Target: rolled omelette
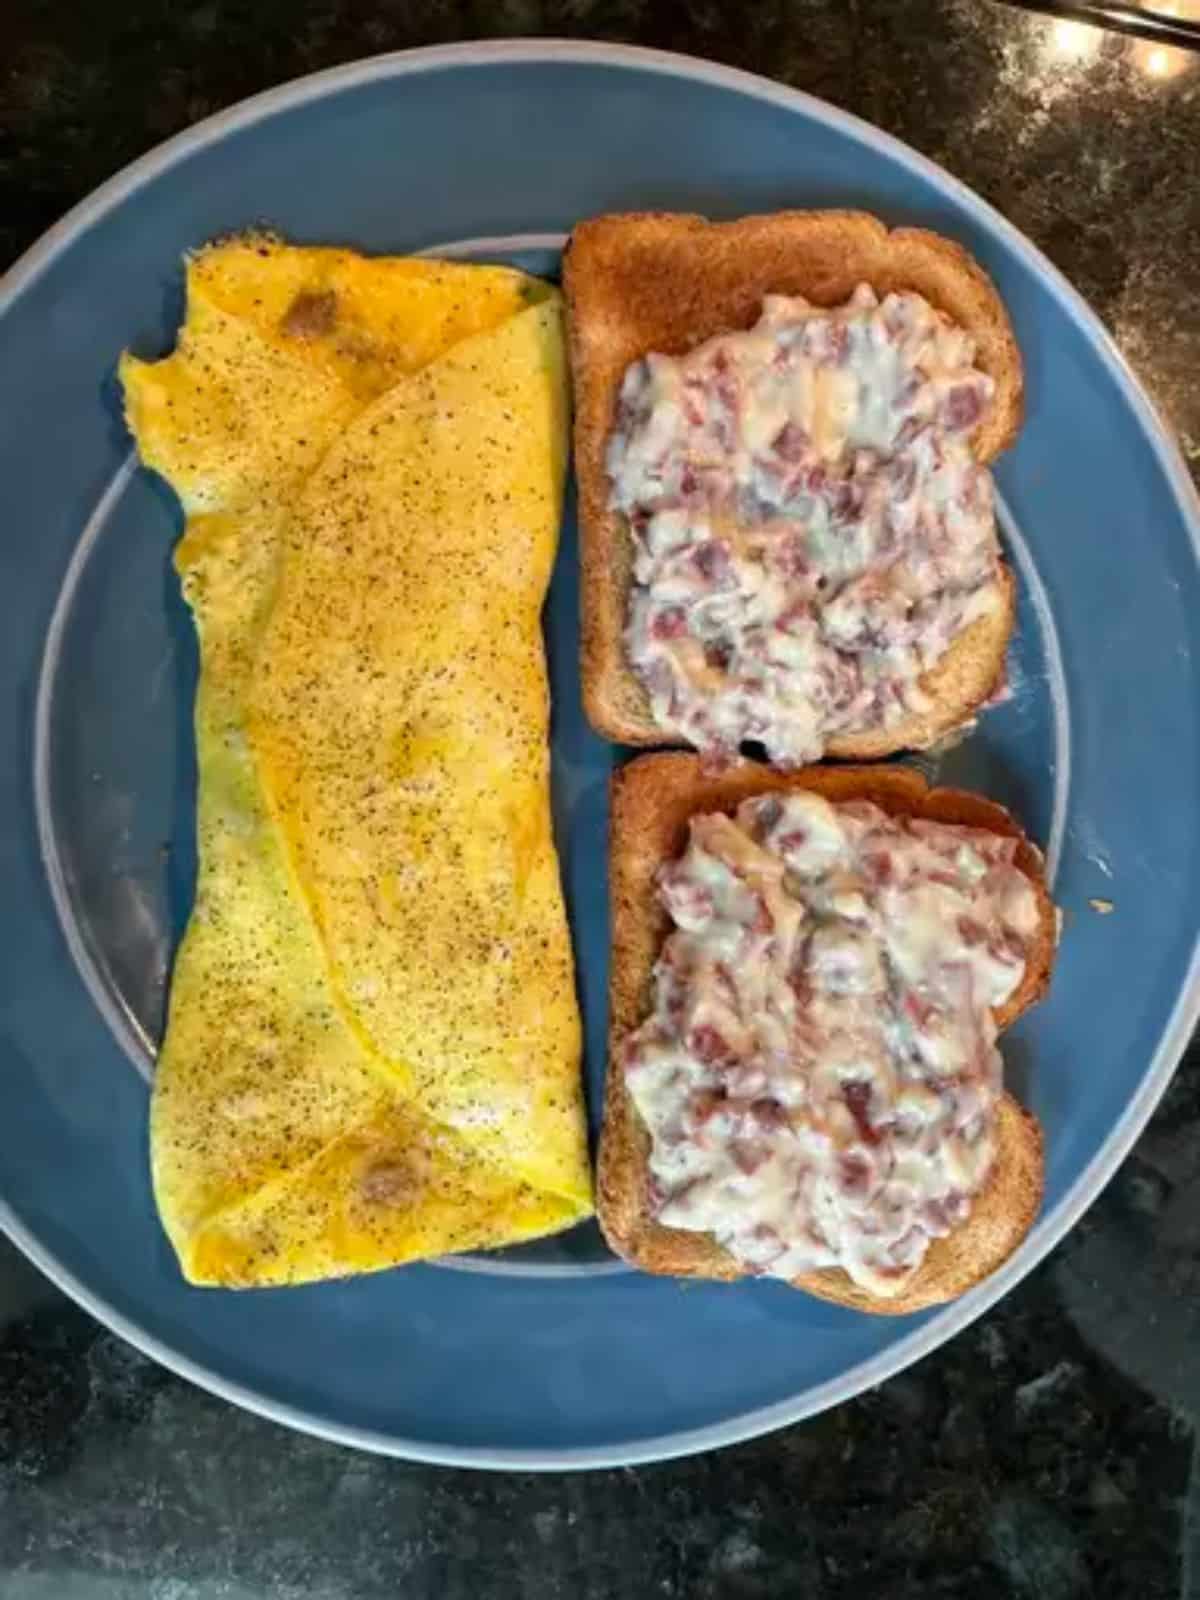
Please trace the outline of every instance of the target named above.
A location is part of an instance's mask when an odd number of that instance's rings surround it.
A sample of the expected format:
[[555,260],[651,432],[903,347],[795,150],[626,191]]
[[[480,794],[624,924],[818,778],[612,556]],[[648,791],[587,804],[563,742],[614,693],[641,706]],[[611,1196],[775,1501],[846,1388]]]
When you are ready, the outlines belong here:
[[201,668],[196,705],[198,878],[195,905],[175,962],[151,1106],[151,1167],[158,1207],[185,1274],[193,1283],[241,1286],[298,1282],[527,1239],[569,1226],[591,1211],[573,968],[548,811],[547,689],[539,616],[554,553],[565,456],[565,390],[558,297],[548,286],[507,269],[359,256],[248,237],[204,250],[188,263],[188,312],[173,355],[155,364],[122,358],[127,417],[143,460],[176,488],[187,522],[175,559],[200,637]]

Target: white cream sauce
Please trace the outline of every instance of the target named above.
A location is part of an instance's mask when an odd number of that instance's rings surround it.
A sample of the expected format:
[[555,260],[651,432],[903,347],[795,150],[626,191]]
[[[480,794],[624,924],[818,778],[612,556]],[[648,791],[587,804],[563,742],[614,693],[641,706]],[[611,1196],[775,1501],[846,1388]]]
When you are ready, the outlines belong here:
[[877,1296],[896,1294],[919,1265],[931,1241],[965,1220],[993,1162],[995,1109],[1003,1084],[992,1013],[1019,985],[1040,916],[1034,888],[1014,862],[1015,840],[979,830],[887,815],[869,803],[832,805],[812,793],[747,800],[733,818],[718,814],[694,818],[687,850],[660,873],[660,896],[674,923],[655,970],[652,1014],[629,1040],[624,1063],[629,1092],[651,1136],[650,1170],[655,1214],[667,1226],[710,1233],[749,1271],[788,1278],[836,1266]]
[[760,741],[774,762],[791,767],[819,758],[832,735],[888,725],[929,704],[918,682],[968,625],[1002,603],[991,477],[973,458],[969,439],[992,397],[992,381],[975,367],[972,340],[915,294],[890,294],[881,302],[865,284],[840,309],[820,309],[799,298],[767,296],[759,322],[749,330],[713,338],[680,358],[650,354],[625,373],[607,456],[612,505],[627,518],[635,541],[635,576],[626,643],[659,725],[719,759],[747,740]]

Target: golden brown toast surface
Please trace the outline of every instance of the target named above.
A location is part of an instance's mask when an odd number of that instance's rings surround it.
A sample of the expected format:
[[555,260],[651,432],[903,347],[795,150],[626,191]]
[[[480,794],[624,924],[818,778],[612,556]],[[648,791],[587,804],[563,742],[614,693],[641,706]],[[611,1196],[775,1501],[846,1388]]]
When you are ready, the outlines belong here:
[[[961,246],[932,232],[907,227],[889,231],[876,217],[854,211],[793,211],[718,223],[685,214],[646,213],[604,216],[579,224],[572,234],[563,260],[575,399],[575,463],[579,494],[582,574],[582,672],[585,708],[596,730],[622,742],[646,745],[674,742],[654,723],[643,687],[627,663],[623,641],[632,571],[632,542],[623,518],[611,510],[604,458],[620,385],[628,365],[651,350],[678,355],[714,335],[748,327],[758,319],[764,294],[801,295],[818,306],[841,305],[862,281],[880,293],[914,290],[967,331],[977,343],[976,365],[995,382],[995,396],[972,441],[978,460],[988,463],[1014,440],[1022,418],[1023,380],[1020,356],[1004,306],[988,277]],[[967,628],[922,684],[934,705],[882,730],[843,736],[830,743],[827,755],[860,760],[929,745],[968,718],[991,694],[1001,675],[1014,615],[1013,583],[1006,571],[1007,607]]]
[[[611,1247],[643,1270],[658,1274],[733,1279],[744,1275],[740,1266],[710,1235],[664,1227],[653,1219],[648,1196],[649,1136],[624,1085],[623,1043],[650,1011],[652,970],[671,924],[655,893],[654,876],[661,864],[683,850],[691,817],[713,811],[730,812],[751,795],[807,788],[834,802],[867,799],[887,812],[973,827],[1018,838],[1016,865],[1029,877],[1038,899],[1042,920],[1021,984],[994,1016],[1001,1030],[1042,997],[1048,985],[1056,946],[1056,912],[1045,886],[1042,857],[1005,808],[967,791],[930,788],[916,771],[901,766],[814,768],[784,775],[750,763],[716,775],[704,774],[698,757],[681,752],[641,757],[620,770],[613,779],[610,839],[611,954],[609,1060],[598,1178],[598,1216]],[[796,1287],[846,1306],[887,1314],[915,1311],[956,1297],[998,1268],[1022,1241],[1039,1209],[1042,1190],[1042,1137],[1037,1121],[1006,1093],[998,1106],[996,1159],[986,1187],[975,1197],[968,1222],[944,1238],[933,1241],[919,1269],[897,1296],[884,1300],[862,1291],[841,1269],[819,1270],[794,1280]]]

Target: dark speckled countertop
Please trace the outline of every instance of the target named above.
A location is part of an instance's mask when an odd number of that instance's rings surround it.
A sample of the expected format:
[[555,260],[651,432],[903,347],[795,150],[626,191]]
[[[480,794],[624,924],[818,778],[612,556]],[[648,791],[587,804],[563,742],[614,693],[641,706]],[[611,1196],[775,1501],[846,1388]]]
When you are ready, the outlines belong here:
[[[476,1600],[573,1600],[992,1597],[1200,1599],[1200,1056],[1193,1050],[1147,1134],[1101,1200],[1054,1254],[997,1309],[919,1367],[838,1410],[753,1445],[658,1468],[567,1477],[487,1476],[423,1468],[352,1454],[240,1413],[160,1370],[78,1311],[0,1239],[0,1600]],[[1200,470],[1200,61],[978,0],[365,0],[124,0],[8,0],[0,33],[0,267],[113,170],[189,123],[269,84],[378,50],[475,36],[548,33],[640,42],[709,56],[780,78],[861,114],[941,162],[999,207],[1065,270],[1108,323]]]

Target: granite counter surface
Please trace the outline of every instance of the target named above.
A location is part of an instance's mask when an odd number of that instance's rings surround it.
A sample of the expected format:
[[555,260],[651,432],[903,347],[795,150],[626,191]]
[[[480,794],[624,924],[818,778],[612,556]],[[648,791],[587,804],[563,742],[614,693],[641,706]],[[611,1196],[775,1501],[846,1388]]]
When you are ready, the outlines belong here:
[[[0,1239],[0,1600],[479,1600],[626,1600],[886,1597],[1200,1599],[1200,1058],[1194,1049],[1135,1153],[1085,1220],[1015,1293],[946,1348],[881,1388],[811,1422],[727,1452],[654,1468],[565,1476],[477,1476],[370,1458],[290,1433],[225,1405],[157,1368],[72,1306]],[[9,0],[0,37],[0,268],[86,192],[153,143],[244,95],[308,71],[381,50],[467,37],[546,33],[639,42],[705,55],[780,78],[866,117],[938,160],[992,201],[1055,260],[1095,306],[1142,375],[1200,474],[1200,60],[975,0],[771,0],[728,7],[715,0],[177,0],[102,7],[87,0]]]

